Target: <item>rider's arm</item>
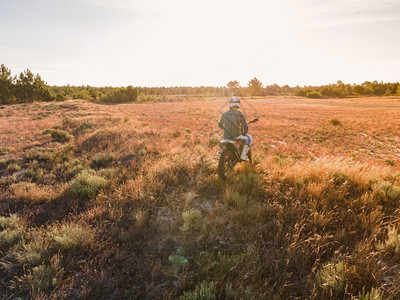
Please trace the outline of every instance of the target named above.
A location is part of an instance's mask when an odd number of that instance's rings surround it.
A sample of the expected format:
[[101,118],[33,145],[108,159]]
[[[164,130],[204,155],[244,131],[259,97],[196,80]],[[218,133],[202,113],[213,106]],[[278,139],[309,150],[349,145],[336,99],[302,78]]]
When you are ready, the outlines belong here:
[[221,115],[220,122],[219,120],[218,126],[219,128],[224,129],[224,115]]
[[246,135],[248,133],[249,127],[248,125],[245,117],[244,114],[241,114],[240,119],[241,124],[243,128],[243,135]]

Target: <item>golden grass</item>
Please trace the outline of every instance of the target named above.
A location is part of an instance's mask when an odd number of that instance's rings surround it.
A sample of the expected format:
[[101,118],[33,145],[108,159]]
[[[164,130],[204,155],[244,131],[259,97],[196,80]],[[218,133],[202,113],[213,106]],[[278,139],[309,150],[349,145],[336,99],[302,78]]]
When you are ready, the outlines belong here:
[[[252,125],[254,165],[242,164],[236,167],[234,176],[223,183],[217,177],[218,141],[222,135],[217,125],[225,98],[206,101],[104,105],[75,100],[60,103],[5,106],[4,116],[0,120],[0,144],[6,146],[0,158],[0,234],[3,238],[0,248],[0,297],[105,298],[172,298],[205,296],[238,299],[368,299],[372,297],[394,299],[400,294],[398,242],[400,188],[399,125],[400,109],[380,107],[353,107],[348,104],[393,105],[399,103],[395,98],[342,99],[334,101],[344,106],[325,106],[318,100],[286,98],[255,99],[251,104],[256,107],[261,121]],[[62,130],[74,136],[63,145],[42,134],[45,129]],[[187,261],[172,272],[169,257],[176,255]],[[242,103],[249,120],[254,116],[248,105]]]

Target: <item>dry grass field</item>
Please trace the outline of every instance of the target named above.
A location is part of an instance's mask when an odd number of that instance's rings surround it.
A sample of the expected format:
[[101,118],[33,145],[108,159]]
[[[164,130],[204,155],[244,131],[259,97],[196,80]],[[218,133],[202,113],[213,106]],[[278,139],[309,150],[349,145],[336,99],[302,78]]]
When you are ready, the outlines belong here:
[[249,120],[258,115],[260,122],[251,125],[250,133],[253,137],[253,165],[239,165],[233,177],[224,182],[217,178],[218,143],[222,135],[216,124],[228,99],[107,105],[75,100],[58,103],[41,103],[0,106],[0,299],[47,299],[361,299],[398,299],[400,295],[400,102],[398,98],[366,98],[332,100],[283,97],[247,100],[241,105]]

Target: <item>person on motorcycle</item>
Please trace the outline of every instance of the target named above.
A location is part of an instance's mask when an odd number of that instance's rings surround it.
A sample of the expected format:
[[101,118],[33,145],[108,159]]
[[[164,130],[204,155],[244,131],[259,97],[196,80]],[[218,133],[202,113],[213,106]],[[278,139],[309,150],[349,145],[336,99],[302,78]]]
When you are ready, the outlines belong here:
[[237,97],[232,97],[229,101],[229,110],[223,113],[218,124],[219,128],[224,130],[223,139],[239,140],[245,143],[241,155],[240,159],[244,161],[249,161],[248,155],[247,155],[252,138],[248,133],[249,127],[246,121],[244,114],[238,110],[240,107],[240,99]]

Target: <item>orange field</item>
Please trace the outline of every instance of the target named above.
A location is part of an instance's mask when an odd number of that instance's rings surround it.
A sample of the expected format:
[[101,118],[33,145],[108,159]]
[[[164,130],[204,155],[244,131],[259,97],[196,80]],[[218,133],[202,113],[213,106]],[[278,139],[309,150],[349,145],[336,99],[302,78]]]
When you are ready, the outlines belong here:
[[217,126],[221,113],[227,109],[227,99],[212,99],[108,105],[77,100],[60,102],[7,105],[0,108],[0,298],[71,299],[376,299],[398,299],[400,295],[400,216],[400,122],[400,98],[312,99],[290,97],[273,97],[242,100],[242,110],[249,120],[258,117],[260,121],[251,125],[250,133],[253,137],[253,165],[242,163],[226,182],[217,177],[218,143],[223,133]]
[[[252,125],[250,132],[254,138],[254,151],[263,156],[272,156],[282,153],[295,159],[337,158],[359,162],[383,164],[389,160],[398,165],[400,152],[399,146],[400,116],[400,99],[360,98],[335,100],[335,106],[331,106],[333,101],[323,100],[280,98],[246,100],[242,106],[248,120],[260,116],[260,122]],[[103,125],[120,128],[125,131],[133,130],[152,131],[163,134],[177,130],[183,132],[190,128],[192,138],[199,140],[199,144],[207,144],[210,138],[221,138],[222,132],[217,125],[221,112],[227,109],[226,99],[205,101],[108,105],[97,104],[79,101],[69,101],[62,104],[42,104],[5,106],[1,111],[0,127],[1,132],[0,141],[2,147],[12,153],[18,154],[25,148],[48,142],[48,137],[42,135],[42,131],[53,126],[60,125],[60,118],[68,117],[83,120],[94,120],[99,128]],[[330,122],[335,118],[341,123],[335,126]],[[39,120],[34,119],[47,114],[49,115]],[[129,122],[123,122],[123,118],[129,118]],[[129,152],[129,148],[122,151]]]

